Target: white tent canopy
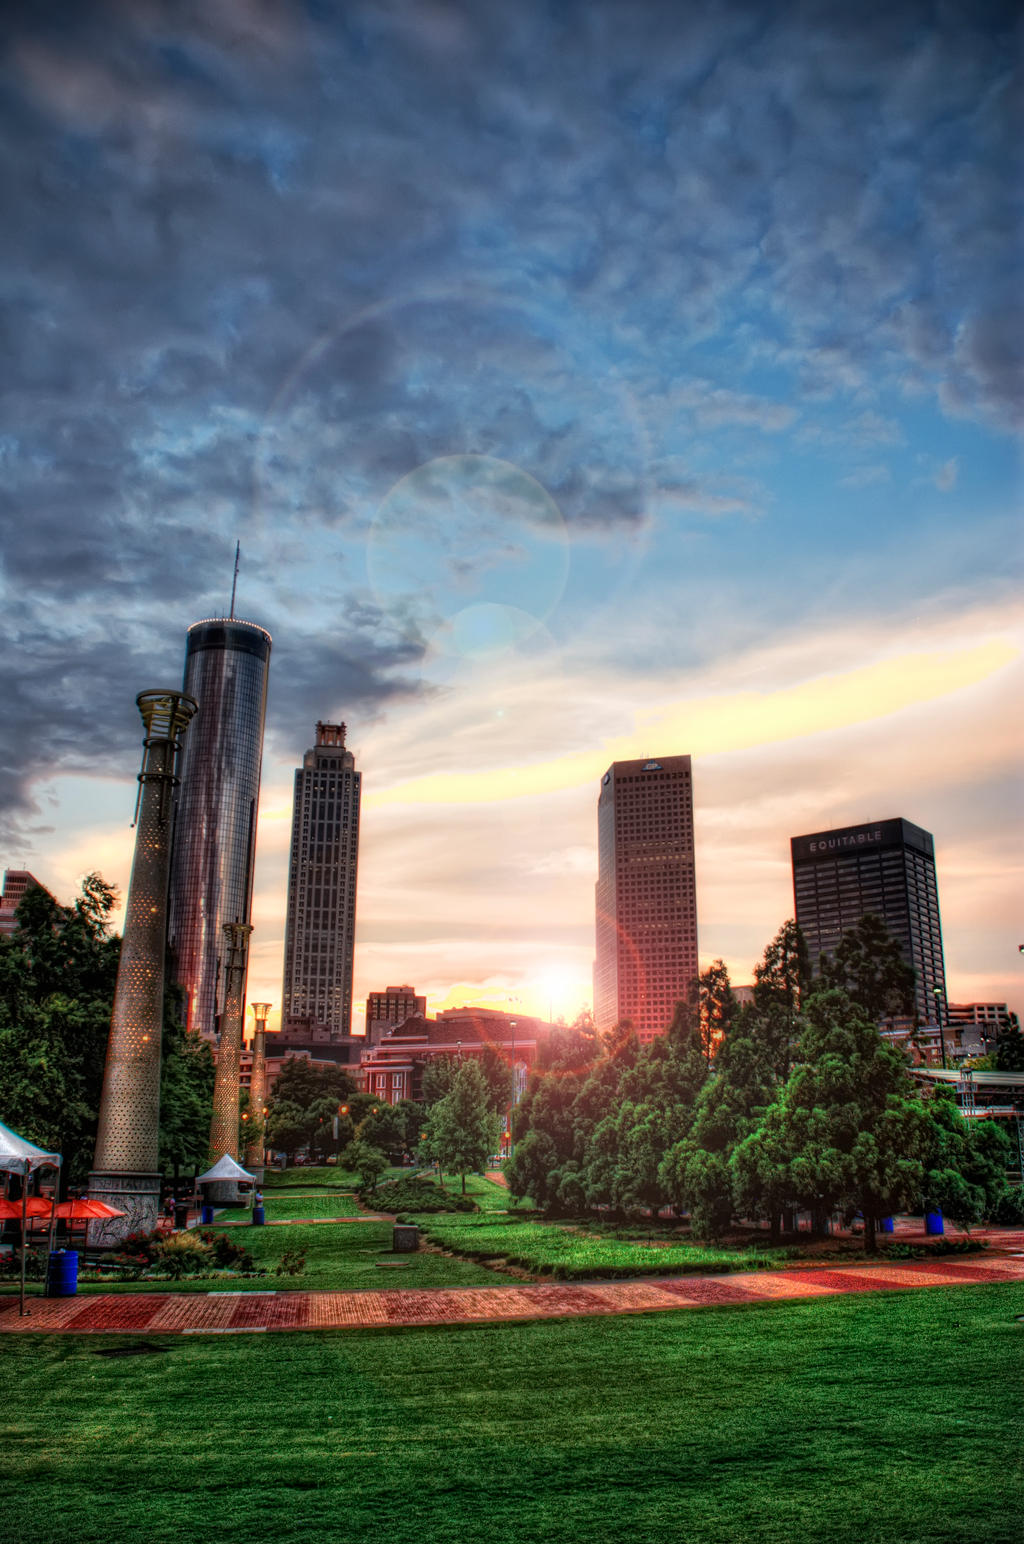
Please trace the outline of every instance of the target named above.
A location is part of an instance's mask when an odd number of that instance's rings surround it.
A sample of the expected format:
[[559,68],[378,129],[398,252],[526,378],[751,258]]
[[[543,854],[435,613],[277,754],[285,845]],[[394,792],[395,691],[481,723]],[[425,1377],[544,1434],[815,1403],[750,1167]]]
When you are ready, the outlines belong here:
[[[17,1134],[0,1121],[0,1173],[16,1174],[24,1177],[22,1188],[21,1259],[19,1313],[24,1316],[25,1310],[26,1239],[26,1206],[28,1191],[28,1176],[45,1167],[59,1169],[62,1162],[62,1155],[47,1152]],[[54,1224],[51,1219],[50,1230],[50,1247],[52,1250]]]
[[233,1159],[228,1154],[224,1154],[215,1165],[197,1179],[197,1185],[210,1182],[218,1182],[244,1180],[253,1181],[256,1177],[244,1169]]
[[42,1167],[60,1167],[62,1160],[59,1154],[48,1153],[17,1134],[0,1121],[0,1172],[6,1172],[27,1175]]

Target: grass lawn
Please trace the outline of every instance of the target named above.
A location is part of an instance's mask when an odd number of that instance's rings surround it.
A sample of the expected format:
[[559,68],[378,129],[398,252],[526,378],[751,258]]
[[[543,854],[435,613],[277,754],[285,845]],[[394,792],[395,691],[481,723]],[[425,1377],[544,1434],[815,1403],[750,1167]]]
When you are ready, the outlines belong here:
[[[263,1291],[281,1289],[316,1290],[380,1289],[386,1287],[448,1287],[509,1284],[507,1279],[477,1262],[422,1250],[415,1253],[392,1254],[392,1223],[368,1220],[350,1223],[295,1224],[270,1227],[234,1227],[224,1230],[232,1242],[246,1246],[267,1277],[229,1277],[214,1275],[178,1280],[105,1280],[79,1283],[79,1293],[206,1292],[213,1290]],[[307,1264],[301,1275],[277,1277],[275,1268],[286,1250],[302,1250]],[[272,1203],[287,1217],[301,1207],[303,1216],[314,1216],[318,1198],[302,1201],[276,1200]],[[347,1206],[331,1200],[322,1215],[344,1215]],[[0,1290],[8,1294],[17,1292],[17,1282],[9,1281]],[[30,1294],[40,1292],[40,1282],[30,1284]],[[354,1205],[347,1209],[354,1215]]]
[[427,1251],[392,1254],[392,1224],[368,1221],[356,1224],[288,1225],[266,1229],[231,1230],[230,1237],[248,1247],[258,1263],[272,1272],[284,1249],[301,1249],[307,1257],[303,1275],[235,1283],[240,1288],[331,1289],[335,1290],[488,1285],[502,1285],[507,1280],[480,1264]]
[[689,1243],[618,1239],[602,1229],[533,1221],[484,1211],[479,1214],[435,1214],[414,1218],[435,1244],[473,1260],[504,1260],[536,1274],[551,1274],[561,1279],[588,1279],[686,1273],[692,1271],[747,1270],[790,1263],[802,1254],[798,1247],[774,1249],[704,1246]]
[[356,1175],[338,1166],[303,1166],[291,1167],[282,1171],[269,1166],[264,1170],[263,1192],[296,1189],[351,1189],[359,1182]]
[[[480,1175],[466,1175],[466,1193],[485,1212],[505,1212],[510,1210],[515,1212],[516,1208],[508,1189]],[[454,1196],[462,1195],[460,1178],[445,1175],[442,1188]],[[425,1173],[436,1183],[436,1175],[429,1170]],[[529,1209],[524,1206],[524,1211]]]
[[163,1339],[167,1354],[111,1358],[98,1354],[125,1338],[30,1336],[0,1337],[5,1400],[0,1425],[4,1533],[19,1544],[108,1544],[111,1539],[144,1539],[149,1544],[304,1544],[313,1539],[389,1544],[619,1544],[800,1544],[1007,1544],[1018,1539],[1022,1466],[1019,1392],[1024,1363],[1024,1287],[989,1285],[596,1320],[380,1331]]
[[[308,1194],[276,1194],[264,1197],[264,1209],[267,1220],[283,1220],[323,1217],[360,1216],[361,1212],[354,1193],[339,1191],[332,1193],[317,1192]],[[246,1222],[251,1218],[251,1207],[226,1208],[217,1212],[214,1224],[215,1228],[223,1222],[236,1220]]]

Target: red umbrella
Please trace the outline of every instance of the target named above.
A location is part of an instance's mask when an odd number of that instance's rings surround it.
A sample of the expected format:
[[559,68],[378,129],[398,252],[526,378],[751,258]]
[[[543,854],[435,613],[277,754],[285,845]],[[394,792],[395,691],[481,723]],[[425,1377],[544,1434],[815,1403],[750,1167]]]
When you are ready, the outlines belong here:
[[23,1216],[27,1218],[51,1217],[51,1200],[42,1196],[30,1196],[21,1201],[13,1201],[0,1197],[0,1220],[21,1220]]
[[108,1219],[125,1216],[125,1212],[112,1207],[101,1201],[83,1197],[59,1203],[55,1210],[56,1217],[69,1221],[84,1221],[85,1228],[82,1246],[83,1257],[88,1246],[88,1229],[90,1221],[94,1219]]
[[99,1218],[109,1219],[126,1215],[126,1213],[98,1200],[82,1197],[59,1203],[55,1210],[56,1218],[68,1220],[89,1220]]

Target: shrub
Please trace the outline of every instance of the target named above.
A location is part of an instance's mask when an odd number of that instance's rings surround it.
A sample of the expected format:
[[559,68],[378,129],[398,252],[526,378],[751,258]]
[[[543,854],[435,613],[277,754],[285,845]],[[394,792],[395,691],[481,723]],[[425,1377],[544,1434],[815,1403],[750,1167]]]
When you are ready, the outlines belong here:
[[[44,1279],[47,1270],[48,1258],[46,1251],[37,1249],[27,1249],[25,1259],[25,1279],[35,1281]],[[20,1248],[0,1256],[0,1279],[20,1279],[21,1267],[21,1253]]]
[[969,1238],[955,1239],[937,1237],[926,1244],[913,1244],[900,1242],[880,1245],[879,1253],[888,1259],[926,1259],[936,1256],[954,1254],[967,1254],[981,1252],[988,1247],[986,1242]]
[[166,1236],[153,1250],[154,1262],[172,1279],[176,1280],[186,1276],[208,1271],[213,1264],[213,1250],[210,1244],[194,1233],[180,1232]]
[[168,1236],[159,1229],[148,1233],[138,1232],[127,1235],[121,1240],[119,1247],[108,1256],[110,1263],[143,1266],[150,1264],[156,1259],[158,1249]]
[[[403,1177],[379,1185],[372,1194],[372,1203],[376,1208],[395,1213],[477,1212],[480,1208],[470,1196],[452,1195],[428,1178]],[[361,1199],[371,1199],[361,1195]]]
[[276,1268],[276,1275],[297,1276],[303,1274],[306,1264],[306,1256],[303,1250],[296,1247],[292,1247],[284,1250]]
[[999,1197],[988,1221],[998,1226],[1018,1226],[1024,1222],[1024,1188],[1015,1188],[1007,1186]]

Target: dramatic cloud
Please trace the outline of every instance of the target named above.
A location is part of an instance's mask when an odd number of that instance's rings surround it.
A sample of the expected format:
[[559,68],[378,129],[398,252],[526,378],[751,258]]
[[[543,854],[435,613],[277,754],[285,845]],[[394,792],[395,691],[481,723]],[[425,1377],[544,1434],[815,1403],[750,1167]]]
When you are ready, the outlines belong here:
[[[671,681],[687,681],[704,701],[739,660],[760,660],[766,701],[788,689],[776,640],[849,639],[844,679],[871,665],[870,640],[918,617],[975,615],[976,596],[1000,597],[1015,551],[1013,430],[1021,416],[1018,8],[996,0],[936,9],[924,0],[673,5],[661,0],[501,0],[299,6],[284,0],[21,0],[0,15],[0,192],[6,213],[0,291],[4,368],[0,397],[4,713],[0,730],[0,825],[10,859],[52,868],[54,885],[114,840],[114,793],[135,775],[138,689],[179,678],[187,624],[227,609],[235,541],[243,543],[237,609],[273,632],[259,957],[279,934],[289,779],[317,717],[344,716],[365,748],[368,790],[479,771],[467,749],[508,733],[503,772],[635,743],[634,706],[675,702]],[[408,973],[379,942],[443,920],[451,946],[434,975],[514,987],[528,970],[529,938],[506,966],[488,960],[484,924],[465,966],[456,961],[460,908],[482,883],[483,824],[451,802],[437,839],[452,870],[447,911],[426,899],[384,915],[398,865],[371,844],[361,871],[368,969]],[[578,859],[593,832],[551,837],[564,785],[535,814],[543,833],[486,923],[510,939],[539,878],[573,938],[590,923]],[[877,711],[904,725],[931,679],[908,667],[901,692],[879,688]],[[684,751],[697,727],[683,713],[649,724]],[[957,797],[933,807],[954,828],[975,806],[967,776]],[[543,864],[562,850],[578,888],[562,891]],[[405,725],[442,725],[451,709],[459,729],[408,739]],[[81,790],[103,788],[102,819]],[[999,850],[978,832],[974,854]]]

